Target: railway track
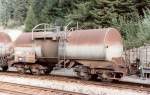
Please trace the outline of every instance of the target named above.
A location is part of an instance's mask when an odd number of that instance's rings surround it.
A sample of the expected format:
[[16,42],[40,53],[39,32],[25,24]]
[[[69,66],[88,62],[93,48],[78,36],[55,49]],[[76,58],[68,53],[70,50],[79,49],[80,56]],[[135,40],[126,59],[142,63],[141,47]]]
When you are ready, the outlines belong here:
[[[21,74],[14,72],[0,72],[0,75],[17,76],[15,77],[25,77],[41,80],[42,82],[43,78],[45,80],[55,80],[67,82],[76,83],[81,84],[86,86],[89,85],[93,85],[97,87],[102,86],[106,87],[119,89],[122,90],[126,89],[135,91],[140,92],[144,92],[148,94],[146,95],[150,95],[150,85],[130,83],[126,82],[105,82],[89,81],[82,80],[75,78],[71,77],[57,76],[53,75],[49,76],[48,74],[48,76],[44,75],[40,76],[25,74]],[[75,94],[71,94],[69,95],[73,95]],[[69,94],[64,94],[67,95]],[[77,93],[76,95],[78,95]]]
[[0,82],[1,86],[0,84],[0,92],[6,93],[14,95],[84,95],[86,94],[82,94],[73,92],[64,91],[53,89],[44,88],[40,87],[37,87],[26,85],[17,84],[5,82]]
[[31,95],[33,94],[29,94],[21,92],[14,91],[2,89],[0,89],[0,93],[1,91],[0,95],[2,92],[2,94],[7,95]]

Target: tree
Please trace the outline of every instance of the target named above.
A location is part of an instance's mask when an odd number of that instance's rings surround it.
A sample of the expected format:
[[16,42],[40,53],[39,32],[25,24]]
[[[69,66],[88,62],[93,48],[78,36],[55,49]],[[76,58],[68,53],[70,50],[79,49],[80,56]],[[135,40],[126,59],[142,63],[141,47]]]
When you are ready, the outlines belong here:
[[27,12],[30,6],[32,7],[32,10],[36,18],[38,23],[44,23],[42,22],[49,23],[53,23],[56,25],[64,25],[69,22],[71,21],[73,22],[72,26],[75,26],[76,22],[79,22],[79,25],[84,28],[89,28],[104,27],[108,27],[112,25],[112,21],[111,23],[112,18],[115,18],[120,16],[124,16],[128,18],[129,19],[134,19],[134,13],[135,15],[138,11],[140,15],[144,15],[143,10],[150,8],[150,1],[148,0],[0,0],[0,19],[3,24],[8,25],[6,24],[12,20],[18,25],[23,24],[24,24],[27,14]]
[[[64,20],[66,20],[65,17],[67,15],[73,10],[74,6],[74,2],[78,3],[81,0],[33,0],[32,5],[31,3],[32,10],[35,16],[37,21],[36,20],[37,24],[42,23],[52,23],[56,25],[62,26],[64,25],[66,21]],[[26,23],[32,23],[27,21],[32,21],[30,20],[26,20]],[[26,26],[27,29],[32,29],[27,27],[29,26]],[[29,14],[27,15],[31,15],[33,14]]]
[[76,2],[79,0],[46,0],[46,4],[41,12],[41,14],[42,14],[40,18],[41,18],[41,22],[54,23],[55,25],[59,25],[64,24],[65,20],[65,16],[67,15],[73,10],[74,6],[74,2]]
[[20,25],[24,24],[25,19],[27,14],[28,8],[31,2],[30,0],[15,0],[14,8],[15,6],[13,14],[14,16],[14,20]]
[[44,14],[41,14],[42,11],[46,3],[46,0],[33,0],[27,13],[27,16],[25,22],[25,31],[30,32],[31,32],[32,28],[36,25],[40,23],[42,23],[41,16]]
[[134,6],[133,2],[130,1],[132,0],[87,0],[79,4],[76,4],[77,8],[78,9],[73,10],[73,13],[68,16],[69,20],[69,21],[73,21],[74,23],[79,22],[80,26],[84,28],[88,28],[103,27],[108,27],[112,25],[112,21],[111,23],[112,18],[116,18],[117,17],[122,16],[122,15],[130,18],[136,11],[135,7]]
[[143,10],[150,9],[150,0],[133,0],[133,1],[135,5],[137,10],[138,10],[139,14],[143,16],[144,15]]
[[27,32],[31,32],[32,28],[36,25],[38,24],[38,20],[36,19],[38,19],[35,15],[33,10],[31,6],[30,8],[27,14],[28,14],[25,22],[25,27],[26,25],[25,31]]
[[135,2],[131,0],[41,0],[33,0],[32,4],[30,5],[32,6],[35,17],[37,17],[38,23],[52,23],[56,25],[60,25],[62,26],[67,24],[65,23],[73,22],[71,26],[75,26],[78,21],[80,28],[93,28],[104,27],[108,27],[112,26],[112,19],[114,18],[118,18],[119,16],[123,16],[129,19],[133,19],[135,15],[138,12],[135,5]]
[[12,17],[13,8],[12,3],[13,1],[10,2],[9,0],[0,0],[0,18],[3,26],[7,26],[8,22]]
[[7,26],[8,22],[14,21],[17,25],[24,24],[24,23],[27,13],[28,8],[30,4],[31,0],[0,0],[0,19],[4,26]]

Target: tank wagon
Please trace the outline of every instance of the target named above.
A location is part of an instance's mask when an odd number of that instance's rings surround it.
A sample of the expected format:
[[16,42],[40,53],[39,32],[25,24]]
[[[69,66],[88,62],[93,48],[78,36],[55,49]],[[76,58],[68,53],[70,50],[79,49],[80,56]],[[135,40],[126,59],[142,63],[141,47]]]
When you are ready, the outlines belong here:
[[67,60],[71,60],[69,66],[69,67],[74,66],[75,66],[75,70],[80,78],[86,79],[90,79],[93,76],[97,76],[98,78],[105,79],[119,79],[127,72],[126,70],[126,66],[122,58],[123,48],[122,39],[120,34],[116,29],[112,28],[105,28],[101,29],[96,29],[82,30],[78,30],[71,32],[68,33],[65,41],[65,45],[60,48],[65,48],[63,49],[59,49],[61,59],[65,59],[65,62],[63,63],[67,63]]
[[59,69],[64,68],[73,68],[79,78],[88,80],[89,79],[93,78],[108,79],[119,79],[124,75],[127,73],[127,69],[123,59],[122,56],[123,48],[122,39],[120,34],[116,29],[112,28],[105,28],[101,29],[94,29],[82,30],[78,30],[67,32],[62,31],[56,32],[43,32],[23,33],[15,42],[15,50],[14,48],[15,56],[15,60],[14,65],[17,67],[21,68],[21,71],[25,72],[25,70],[28,70],[32,72],[37,74],[42,73],[48,73],[54,69],[55,68]]
[[4,72],[5,71],[8,69],[8,59],[9,61],[13,52],[13,48],[11,39],[9,35],[3,32],[0,32],[0,66]]

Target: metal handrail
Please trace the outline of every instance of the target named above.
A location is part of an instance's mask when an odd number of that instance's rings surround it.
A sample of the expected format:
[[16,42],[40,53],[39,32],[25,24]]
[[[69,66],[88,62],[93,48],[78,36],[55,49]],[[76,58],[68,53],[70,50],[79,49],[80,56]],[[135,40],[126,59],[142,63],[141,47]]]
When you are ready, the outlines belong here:
[[48,26],[50,25],[46,23],[42,23],[37,25],[32,29],[32,40],[34,40],[34,31],[37,30],[41,30],[41,29],[35,29],[38,27],[44,25],[44,29],[43,28],[42,30],[44,30],[44,36],[45,36],[46,29],[45,31],[47,25]]

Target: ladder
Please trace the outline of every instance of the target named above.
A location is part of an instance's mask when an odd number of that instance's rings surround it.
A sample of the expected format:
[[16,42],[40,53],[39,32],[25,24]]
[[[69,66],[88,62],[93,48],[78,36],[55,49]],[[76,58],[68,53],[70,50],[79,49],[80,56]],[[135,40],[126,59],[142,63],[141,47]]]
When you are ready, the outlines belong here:
[[64,31],[61,31],[59,34],[59,45],[58,50],[59,48],[58,53],[58,65],[61,65],[63,62],[63,67],[65,68],[66,63],[70,62],[68,61],[70,60],[66,60],[66,42],[68,33],[73,31],[77,29],[78,31],[78,22],[77,24],[77,28],[71,27],[73,28],[68,29],[68,26],[73,22],[69,22],[64,28]]
[[58,50],[59,48],[58,53],[58,65],[61,65],[63,62],[63,66],[65,69],[65,64],[69,61],[67,60],[66,59],[66,43],[68,31],[69,32],[72,30],[74,29],[72,29],[68,30],[68,26],[73,22],[69,22],[64,28],[64,31],[61,31],[59,34],[59,43]]
[[58,61],[59,63],[57,64],[61,64],[63,62],[65,68],[66,53],[66,46],[67,32],[65,31],[63,31],[59,33],[59,39],[58,50],[59,48],[58,53]]

